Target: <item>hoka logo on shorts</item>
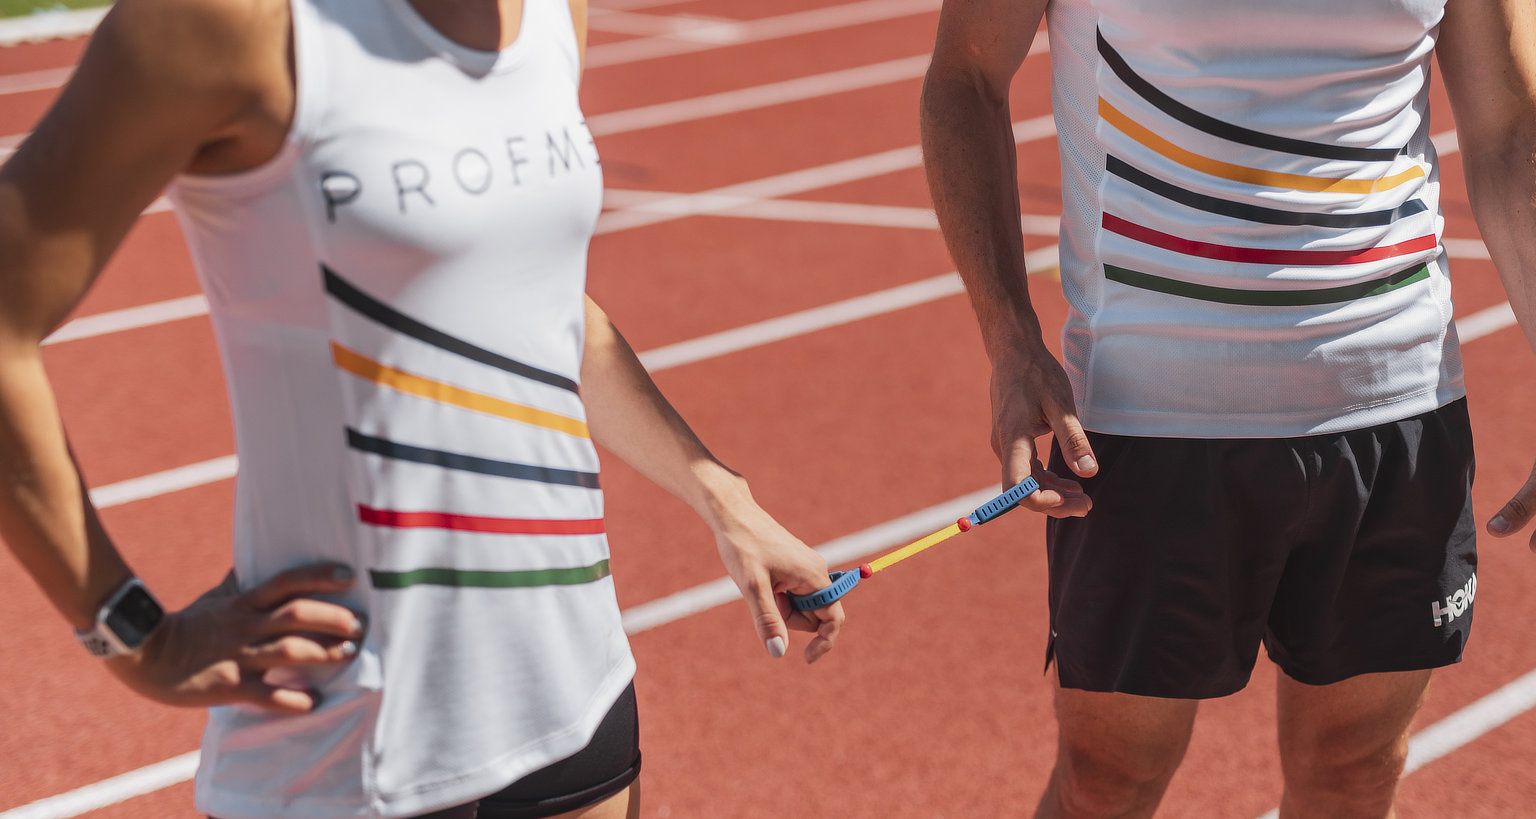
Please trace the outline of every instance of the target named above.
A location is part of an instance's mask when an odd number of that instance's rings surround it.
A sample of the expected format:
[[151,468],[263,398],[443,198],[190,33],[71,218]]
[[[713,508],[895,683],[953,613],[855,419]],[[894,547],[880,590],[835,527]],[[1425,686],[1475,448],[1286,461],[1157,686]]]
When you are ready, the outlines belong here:
[[1440,627],[1455,620],[1459,616],[1465,614],[1470,608],[1474,600],[1477,584],[1475,572],[1464,586],[1448,597],[1443,601],[1433,601],[1432,606],[1432,613],[1434,617],[1434,626]]

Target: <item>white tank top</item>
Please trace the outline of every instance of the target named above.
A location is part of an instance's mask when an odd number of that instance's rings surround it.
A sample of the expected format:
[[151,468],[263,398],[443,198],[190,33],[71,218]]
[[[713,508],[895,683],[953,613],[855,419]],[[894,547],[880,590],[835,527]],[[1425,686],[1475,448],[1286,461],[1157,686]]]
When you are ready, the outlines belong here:
[[577,389],[584,339],[585,262],[603,190],[597,156],[577,102],[580,57],[566,0],[527,0],[516,43],[496,54],[470,51],[435,32],[404,0],[293,0],[298,103],[287,145],[271,163],[232,177],[180,177],[171,192],[206,290],[227,376],[240,458],[234,533],[235,565],[243,588],[297,565],[330,559],[356,566],[360,581],[345,603],[368,614],[368,635],[356,660],[332,676],[302,681],[320,687],[325,699],[315,714],[287,718],[240,707],[213,709],[197,779],[197,809],[224,819],[403,817],[473,800],[583,747],[634,671],[609,572],[597,459]]
[[1193,437],[1271,437],[1333,432],[1388,422],[1437,408],[1465,394],[1443,253],[1436,169],[1426,110],[1430,57],[1445,0],[1161,0],[1054,0],[1048,14],[1064,192],[1061,271],[1070,310],[1064,330],[1064,357],[1086,426],[1116,434]]

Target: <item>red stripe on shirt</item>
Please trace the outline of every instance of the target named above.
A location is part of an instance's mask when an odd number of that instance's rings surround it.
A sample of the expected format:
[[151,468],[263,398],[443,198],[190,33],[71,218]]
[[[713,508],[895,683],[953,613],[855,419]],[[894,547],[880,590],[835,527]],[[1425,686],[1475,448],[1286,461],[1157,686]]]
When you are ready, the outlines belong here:
[[437,528],[462,531],[503,534],[542,535],[584,535],[603,534],[605,530],[603,519],[573,520],[513,519],[473,516],[441,512],[408,512],[378,509],[358,504],[359,517],[362,522],[374,525],[401,528]]
[[1433,235],[1422,236],[1401,243],[1356,250],[1284,250],[1236,247],[1188,240],[1138,225],[1122,218],[1105,213],[1102,219],[1103,227],[1113,233],[1147,244],[1185,254],[1233,262],[1290,265],[1337,265],[1375,261],[1434,249],[1438,243]]

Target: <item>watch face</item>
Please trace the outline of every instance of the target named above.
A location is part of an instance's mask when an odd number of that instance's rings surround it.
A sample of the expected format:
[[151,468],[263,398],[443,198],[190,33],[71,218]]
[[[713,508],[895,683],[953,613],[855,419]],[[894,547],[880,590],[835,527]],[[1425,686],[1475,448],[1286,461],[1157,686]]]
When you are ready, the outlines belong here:
[[105,623],[124,645],[130,649],[137,649],[163,617],[163,609],[143,586],[135,582],[112,608],[105,618]]

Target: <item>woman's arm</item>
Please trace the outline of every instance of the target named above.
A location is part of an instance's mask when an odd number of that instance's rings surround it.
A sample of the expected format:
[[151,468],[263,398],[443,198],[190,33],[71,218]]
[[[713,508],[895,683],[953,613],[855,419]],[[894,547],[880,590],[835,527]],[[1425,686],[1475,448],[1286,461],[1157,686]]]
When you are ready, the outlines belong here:
[[[71,454],[42,361],[40,343],[74,308],[135,219],[176,173],[189,169],[220,171],[252,166],[274,152],[286,125],[272,121],[286,82],[287,14],[273,21],[272,10],[286,7],[267,0],[123,0],[105,17],[74,77],[36,129],[0,170],[0,536],[66,619],[79,630],[93,626],[99,606],[133,575],[97,519]],[[339,606],[292,599],[300,594],[336,591],[351,583],[328,566],[293,572],[239,597],[205,598],[188,610],[167,616],[137,652],[109,660],[109,667],[134,689],[162,701],[191,705],[240,700],[285,710],[306,711],[312,703],[308,693],[276,691],[260,682],[267,667],[343,659],[351,649],[342,641],[359,636],[355,617]],[[294,634],[313,631],[336,637],[325,646]],[[278,142],[267,145],[275,125]]]
[[587,333],[581,390],[593,438],[655,483],[690,505],[715,535],[720,557],[751,609],[759,638],[773,657],[781,656],[787,648],[787,627],[818,633],[803,653],[808,663],[829,652],[845,617],[839,604],[807,612],[792,611],[783,592],[809,593],[829,584],[826,560],[790,534],[755,502],[744,479],[715,459],[657,388],[630,347],[598,305],[587,299]]

